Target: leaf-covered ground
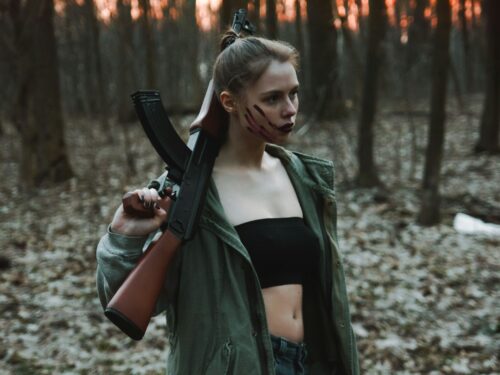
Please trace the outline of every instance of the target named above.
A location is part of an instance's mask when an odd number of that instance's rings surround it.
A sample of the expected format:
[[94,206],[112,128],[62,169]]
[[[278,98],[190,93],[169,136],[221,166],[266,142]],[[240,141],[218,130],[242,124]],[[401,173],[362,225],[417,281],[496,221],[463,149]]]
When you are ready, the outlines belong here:
[[[498,156],[476,156],[471,153],[477,132],[480,113],[479,98],[472,98],[466,109],[449,108],[445,157],[442,169],[443,223],[427,229],[414,223],[419,207],[419,186],[426,140],[427,118],[422,108],[414,108],[412,117],[396,105],[382,109],[377,122],[376,161],[386,189],[355,189],[350,182],[355,177],[355,117],[332,123],[315,123],[303,136],[295,137],[289,148],[335,160],[337,171],[338,227],[362,369],[365,374],[499,374],[498,354],[500,350],[499,300],[500,238],[459,234],[452,228],[454,214],[468,209],[467,202],[477,199],[498,210],[500,206],[500,161]],[[144,184],[162,171],[162,164],[149,145],[138,124],[128,126],[132,146],[125,146],[123,127],[113,125],[114,143],[99,131],[97,121],[67,120],[67,140],[71,161],[77,177],[58,187],[25,191],[19,183],[17,174],[20,146],[14,130],[7,123],[0,138],[1,179],[0,186],[0,256],[8,258],[0,266],[0,374],[163,374],[167,354],[163,316],[154,318],[144,339],[137,343],[127,338],[104,318],[95,290],[95,247],[109,222],[123,192]],[[132,154],[138,173],[131,176],[126,166],[126,151]],[[176,119],[180,125],[189,123],[189,119]]]

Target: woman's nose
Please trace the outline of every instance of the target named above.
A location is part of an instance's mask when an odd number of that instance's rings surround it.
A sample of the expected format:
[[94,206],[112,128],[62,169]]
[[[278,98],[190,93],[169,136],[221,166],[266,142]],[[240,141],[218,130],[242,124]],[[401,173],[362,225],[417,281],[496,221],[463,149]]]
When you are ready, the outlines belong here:
[[283,116],[285,117],[289,117],[294,116],[297,112],[297,107],[298,107],[297,103],[293,100],[289,98],[287,98],[285,106],[283,110]]

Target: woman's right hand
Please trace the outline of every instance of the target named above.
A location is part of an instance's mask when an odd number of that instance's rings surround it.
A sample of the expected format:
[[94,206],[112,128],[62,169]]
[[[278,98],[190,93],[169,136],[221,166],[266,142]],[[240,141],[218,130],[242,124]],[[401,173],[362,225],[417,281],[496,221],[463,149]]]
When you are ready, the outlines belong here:
[[167,194],[164,198],[161,198],[156,189],[144,188],[133,191],[132,194],[137,194],[140,201],[142,201],[145,208],[152,207],[153,215],[152,217],[148,218],[141,217],[129,214],[124,209],[123,204],[120,205],[116,211],[110,227],[112,232],[129,236],[145,236],[158,229],[167,217],[167,210],[170,204],[170,199]]

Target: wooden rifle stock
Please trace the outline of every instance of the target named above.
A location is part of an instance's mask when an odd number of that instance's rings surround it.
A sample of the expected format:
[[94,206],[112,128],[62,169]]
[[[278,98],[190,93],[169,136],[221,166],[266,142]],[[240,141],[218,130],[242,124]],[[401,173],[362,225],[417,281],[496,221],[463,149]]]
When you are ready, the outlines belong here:
[[115,294],[105,309],[105,315],[117,326],[130,337],[135,340],[140,340],[144,336],[165,281],[167,268],[172,258],[183,241],[167,229],[153,246],[149,247],[144,253],[136,266],[119,289]]

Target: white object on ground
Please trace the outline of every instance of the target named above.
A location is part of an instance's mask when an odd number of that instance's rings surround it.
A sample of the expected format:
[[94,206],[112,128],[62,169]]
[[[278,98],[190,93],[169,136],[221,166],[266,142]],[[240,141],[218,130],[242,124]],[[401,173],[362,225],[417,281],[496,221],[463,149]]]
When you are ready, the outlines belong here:
[[468,215],[461,213],[457,213],[454,219],[453,225],[455,230],[460,233],[471,234],[485,234],[495,236],[500,236],[500,225],[490,223],[486,223],[481,220]]

